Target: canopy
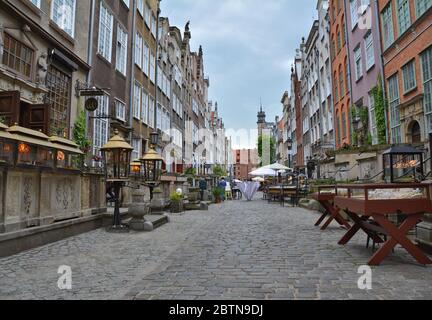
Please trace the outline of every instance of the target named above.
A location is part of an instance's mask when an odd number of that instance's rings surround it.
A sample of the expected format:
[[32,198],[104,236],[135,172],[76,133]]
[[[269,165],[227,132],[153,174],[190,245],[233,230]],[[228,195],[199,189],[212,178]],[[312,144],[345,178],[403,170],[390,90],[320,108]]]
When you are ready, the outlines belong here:
[[277,176],[277,174],[275,170],[268,168],[263,167],[249,173],[249,175],[256,176],[273,176],[271,177]]
[[252,179],[253,181],[258,182],[263,182],[266,180],[264,178],[260,177],[256,177]]
[[273,163],[275,164],[268,165],[263,167],[263,168],[267,168],[278,171],[283,170],[293,170],[290,168],[285,166],[278,163]]

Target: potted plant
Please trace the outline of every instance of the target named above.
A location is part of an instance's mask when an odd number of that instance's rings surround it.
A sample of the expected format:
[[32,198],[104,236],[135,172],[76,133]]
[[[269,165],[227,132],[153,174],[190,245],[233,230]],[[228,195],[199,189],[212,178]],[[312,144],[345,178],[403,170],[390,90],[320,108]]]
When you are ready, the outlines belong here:
[[217,187],[213,189],[212,192],[213,195],[215,200],[215,203],[220,203],[222,202],[223,190],[221,188]]
[[171,200],[170,209],[171,213],[178,213],[183,212],[183,196],[180,194],[176,192],[172,192],[170,196],[170,202]]

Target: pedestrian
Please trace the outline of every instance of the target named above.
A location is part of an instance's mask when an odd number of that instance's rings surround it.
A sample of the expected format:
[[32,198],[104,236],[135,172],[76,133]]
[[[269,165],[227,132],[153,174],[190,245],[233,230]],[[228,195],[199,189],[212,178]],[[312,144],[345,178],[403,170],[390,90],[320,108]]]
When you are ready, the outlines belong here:
[[200,191],[201,201],[204,201],[204,191],[207,190],[207,182],[205,178],[204,177],[200,179],[199,185]]
[[222,200],[225,201],[225,195],[227,184],[227,183],[224,177],[222,177],[218,185],[219,188],[223,191],[222,194]]

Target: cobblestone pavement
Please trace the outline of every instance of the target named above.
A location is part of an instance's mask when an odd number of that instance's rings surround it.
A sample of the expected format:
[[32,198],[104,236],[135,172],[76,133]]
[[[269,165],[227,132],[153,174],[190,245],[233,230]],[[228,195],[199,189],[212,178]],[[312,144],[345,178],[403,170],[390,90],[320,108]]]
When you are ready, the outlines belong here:
[[[432,299],[432,268],[418,265],[400,246],[382,266],[373,268],[373,289],[368,291],[358,289],[358,267],[367,263],[372,251],[365,249],[366,237],[360,234],[344,248],[336,244],[345,231],[334,225],[324,232],[313,226],[319,214],[298,208],[284,207],[259,200],[251,202],[242,201],[228,202],[219,206],[213,205],[208,212],[189,212],[180,216],[172,216],[170,223],[150,233],[134,233],[123,235],[108,234],[102,229],[0,260],[0,298],[5,299],[239,299]],[[60,291],[57,287],[57,268],[61,265],[72,266],[74,288],[70,291]]]

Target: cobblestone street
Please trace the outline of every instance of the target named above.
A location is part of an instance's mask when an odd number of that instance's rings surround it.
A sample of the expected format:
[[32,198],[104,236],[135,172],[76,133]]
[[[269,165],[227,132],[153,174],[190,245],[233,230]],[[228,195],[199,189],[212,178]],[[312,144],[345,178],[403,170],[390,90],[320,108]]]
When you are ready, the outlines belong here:
[[[357,272],[359,266],[366,264],[372,252],[365,249],[366,238],[361,235],[344,248],[336,244],[345,231],[334,225],[324,232],[313,226],[319,214],[299,208],[283,207],[257,199],[253,202],[237,201],[211,206],[208,212],[189,212],[171,217],[171,222],[151,233],[132,233],[124,235],[109,234],[101,229],[0,260],[0,299],[7,299],[406,299],[432,299],[432,268],[415,264],[411,257],[399,246],[393,255],[381,266],[373,269],[373,289],[368,291],[358,290],[357,281],[360,276]],[[73,289],[69,291],[59,290],[57,286],[57,268],[62,265],[72,266]]]

